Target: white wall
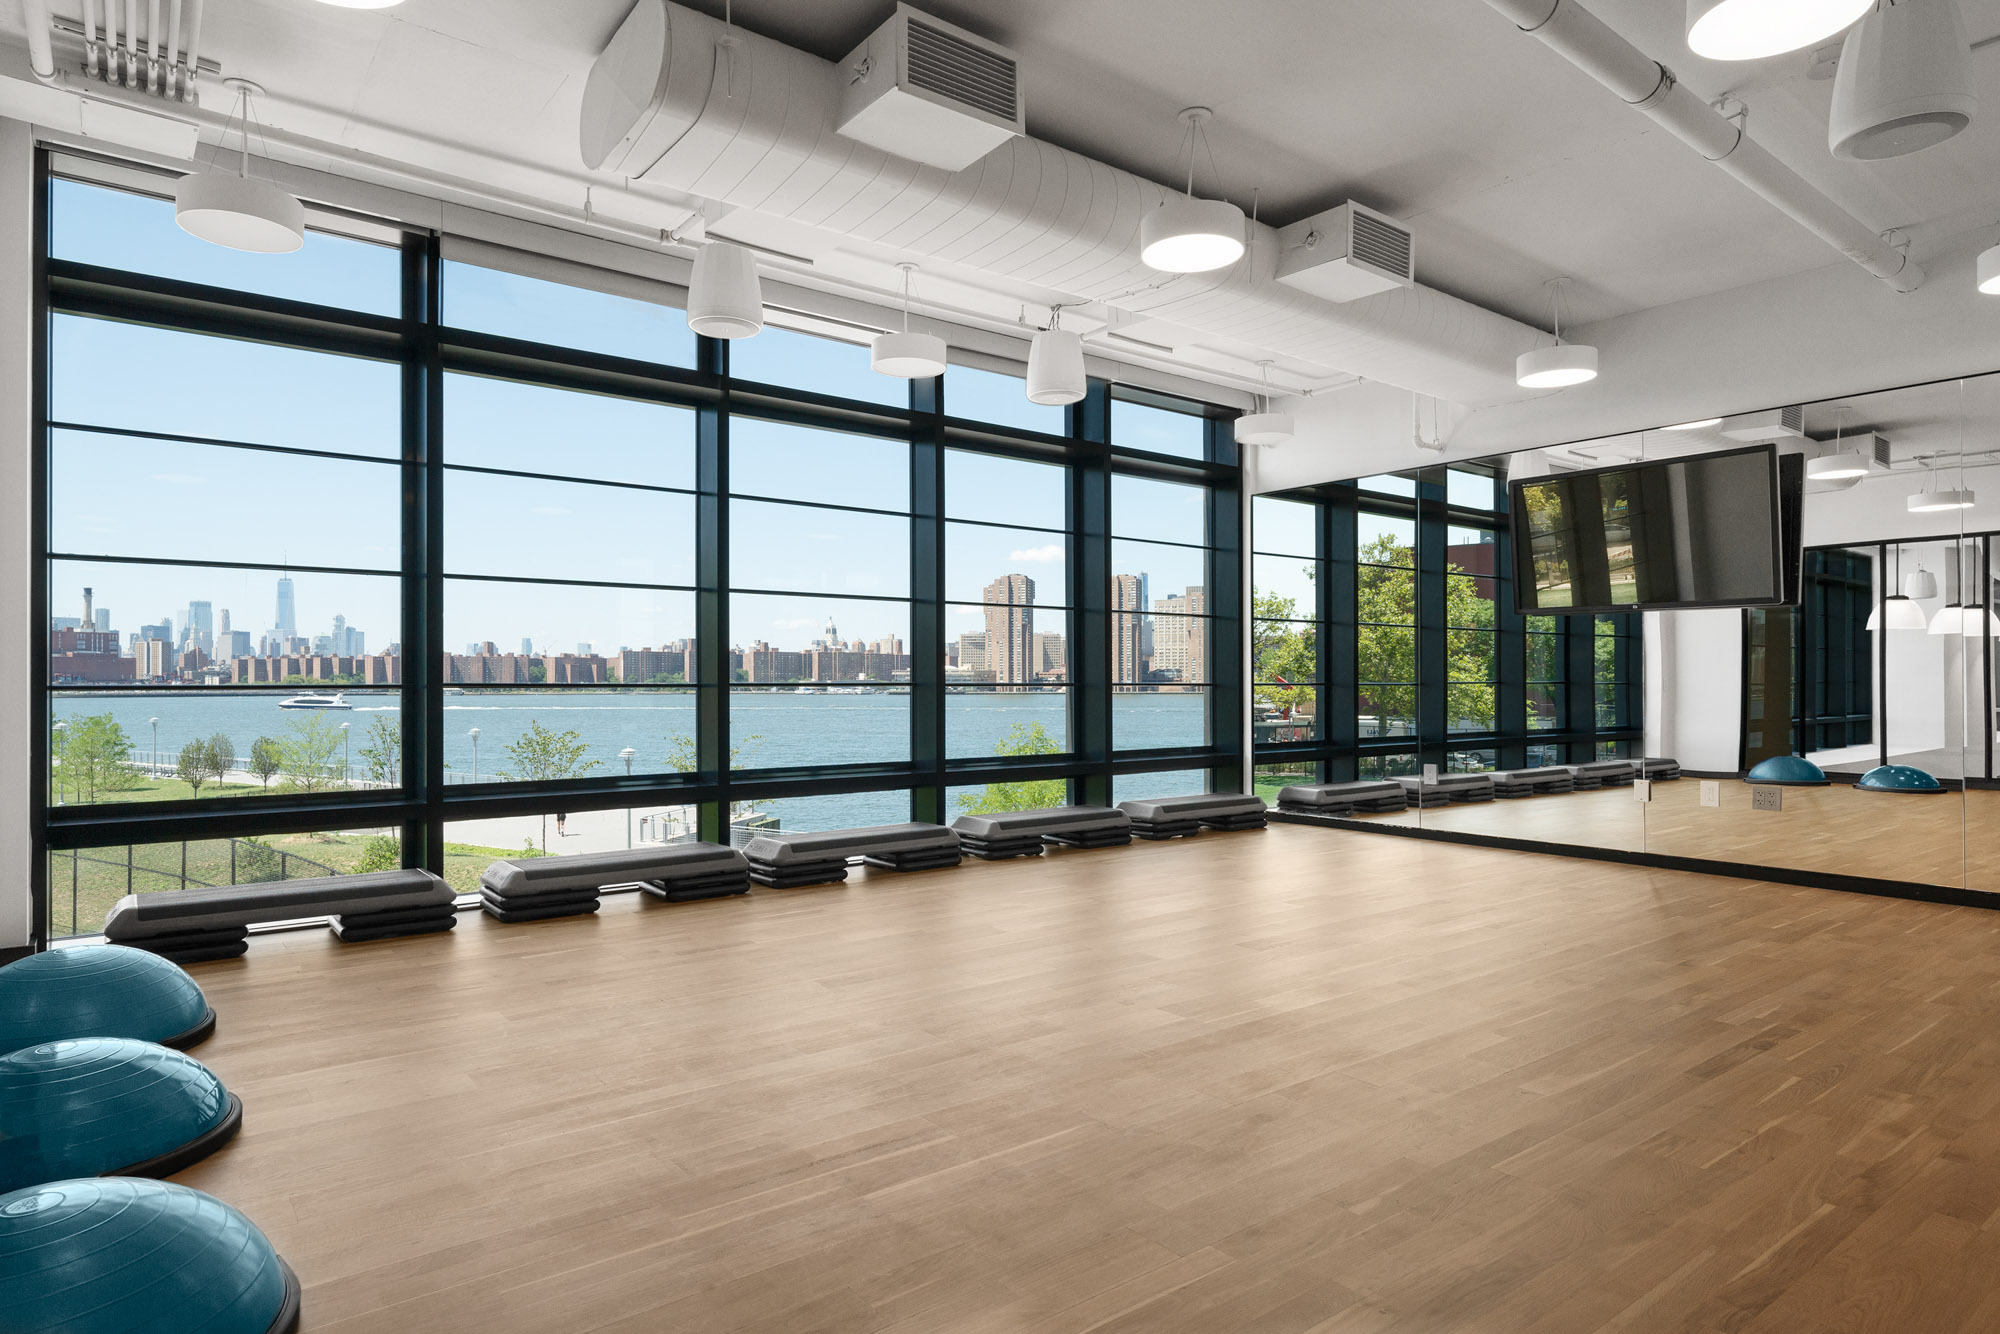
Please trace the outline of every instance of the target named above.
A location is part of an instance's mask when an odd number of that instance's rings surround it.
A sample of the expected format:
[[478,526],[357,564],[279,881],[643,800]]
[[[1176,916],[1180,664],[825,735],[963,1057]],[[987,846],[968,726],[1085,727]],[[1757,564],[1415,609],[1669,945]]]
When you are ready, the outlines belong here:
[[1646,754],[1676,758],[1686,769],[1734,773],[1740,764],[1742,709],[1743,613],[1733,609],[1704,609],[1645,613],[1646,673]]
[[32,654],[45,642],[41,628],[31,624],[30,591],[36,575],[31,553],[30,420],[33,313],[33,139],[31,127],[17,121],[0,120],[0,628],[0,751],[5,767],[0,769],[0,951],[25,945],[29,939],[31,859],[29,754],[32,723]]

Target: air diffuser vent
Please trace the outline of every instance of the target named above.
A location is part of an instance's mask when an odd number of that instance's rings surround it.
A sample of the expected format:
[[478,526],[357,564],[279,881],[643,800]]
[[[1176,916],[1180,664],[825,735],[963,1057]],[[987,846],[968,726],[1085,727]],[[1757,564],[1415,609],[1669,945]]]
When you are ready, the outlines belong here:
[[1353,213],[1352,238],[1354,259],[1390,273],[1409,274],[1412,267],[1412,237],[1410,232],[1363,210]]
[[899,3],[894,15],[847,58],[837,125],[840,134],[897,156],[952,171],[964,170],[1024,129],[1015,58],[1009,50]]
[[1725,418],[1717,429],[1719,433],[1729,438],[1747,442],[1761,443],[1787,438],[1804,438],[1803,407],[1795,405]]
[[1349,301],[1414,283],[1413,233],[1394,220],[1357,204],[1349,203],[1282,228],[1279,233],[1280,251],[1276,276],[1281,282],[1333,301]]

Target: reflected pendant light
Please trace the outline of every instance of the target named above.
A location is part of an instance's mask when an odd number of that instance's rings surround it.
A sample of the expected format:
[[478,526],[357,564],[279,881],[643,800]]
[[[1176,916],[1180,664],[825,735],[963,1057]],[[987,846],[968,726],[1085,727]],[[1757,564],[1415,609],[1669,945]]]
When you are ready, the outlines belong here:
[[1976,262],[1976,288],[1979,293],[1989,295],[2000,295],[2000,243],[1981,251]]
[[[1921,608],[1906,594],[1911,580],[1905,580],[1905,590],[1887,595],[1869,617],[1865,629],[1873,632],[1886,620],[1887,628],[1894,630],[1922,630],[1926,628],[1926,618]],[[1896,566],[1900,573],[1901,547],[1895,549]],[[1925,579],[1931,579],[1928,574],[1919,570]]]
[[1291,440],[1295,433],[1295,420],[1291,414],[1271,411],[1269,399],[1270,380],[1269,376],[1270,360],[1259,362],[1265,392],[1258,398],[1257,411],[1238,417],[1233,426],[1234,438],[1239,445],[1274,446]]
[[876,372],[899,378],[912,379],[930,378],[945,373],[947,346],[942,338],[909,330],[914,275],[918,266],[910,261],[896,265],[903,272],[903,330],[878,334],[871,343],[871,366]]
[[2000,616],[1985,606],[1967,606],[1962,613],[1962,636],[1969,639],[1982,637],[2000,637]]
[[1918,569],[1908,574],[1904,579],[1903,590],[1905,596],[1914,600],[1928,600],[1937,596],[1937,586],[1935,576],[1920,566]]
[[1816,44],[1840,32],[1868,12],[1875,0],[1687,0],[1687,41],[1691,52],[1710,59],[1735,61],[1765,58]]
[[1836,68],[1829,123],[1829,149],[1837,159],[1878,160],[1918,151],[1950,139],[1968,126],[1977,109],[1970,66],[1970,48],[1957,0],[1876,0],[1871,10],[1846,37]]
[[1948,583],[1949,599],[1946,605],[1933,615],[1928,627],[1929,634],[1935,636],[1959,635],[1963,633],[1966,616],[1963,596],[1964,550],[1955,542],[1946,569]]
[[1721,424],[1723,417],[1711,417],[1682,423],[1665,427],[1664,430],[1679,432],[1692,431],[1710,428]]
[[1806,476],[1810,481],[1856,483],[1871,471],[1871,459],[1861,452],[1843,450],[1842,443],[1845,410],[1844,406],[1836,410],[1836,438],[1831,452],[1809,460],[1806,464]]
[[709,241],[700,247],[694,261],[687,308],[687,326],[697,335],[726,339],[754,336],[764,328],[764,313],[760,278],[753,253],[744,247],[721,241]]
[[1087,376],[1080,335],[1059,328],[1062,306],[1052,306],[1050,310],[1050,325],[1035,334],[1031,342],[1025,388],[1027,398],[1038,405],[1059,406],[1081,401],[1087,394]]
[[[263,90],[251,81],[231,78],[224,83],[235,90],[242,114],[240,172],[232,175],[215,169],[197,170],[183,176],[175,186],[175,217],[178,227],[197,238],[240,251],[275,254],[295,252],[304,245],[304,209],[301,201],[270,182],[249,177],[249,141],[252,117],[250,98]],[[223,126],[222,143],[226,141],[234,110]]]
[[1598,373],[1598,355],[1595,346],[1563,343],[1560,335],[1562,294],[1569,280],[1565,276],[1548,281],[1551,294],[1552,328],[1555,344],[1549,347],[1537,347],[1518,355],[1516,367],[1517,384],[1524,388],[1564,388],[1584,383],[1596,378]]
[[[1140,225],[1140,258],[1149,268],[1171,273],[1206,272],[1233,264],[1244,254],[1246,223],[1242,209],[1224,199],[1198,199],[1193,193],[1197,149],[1208,147],[1204,127],[1213,114],[1208,107],[1189,107],[1178,114],[1187,129],[1184,138],[1188,152],[1187,188],[1184,196],[1169,195],[1160,206],[1143,215]],[[1213,168],[1213,149],[1208,151]]]
[[1958,413],[1957,488],[1935,489],[1937,478],[1937,458],[1933,454],[1928,482],[1929,488],[1906,497],[1906,507],[1909,513],[1928,513],[1973,509],[1977,503],[1975,493],[1964,485],[1965,384],[1962,378],[1957,383],[1959,407]]

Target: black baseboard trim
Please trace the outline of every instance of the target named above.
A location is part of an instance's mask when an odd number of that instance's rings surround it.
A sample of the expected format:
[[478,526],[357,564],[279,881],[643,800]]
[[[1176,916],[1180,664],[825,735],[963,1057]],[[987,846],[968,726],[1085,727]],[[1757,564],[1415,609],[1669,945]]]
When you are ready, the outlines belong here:
[[1704,859],[1503,837],[1283,812],[1273,808],[1268,817],[1271,822],[1317,826],[1373,834],[1704,874],[1990,910],[2000,910],[2000,894],[1952,887],[1734,863]]

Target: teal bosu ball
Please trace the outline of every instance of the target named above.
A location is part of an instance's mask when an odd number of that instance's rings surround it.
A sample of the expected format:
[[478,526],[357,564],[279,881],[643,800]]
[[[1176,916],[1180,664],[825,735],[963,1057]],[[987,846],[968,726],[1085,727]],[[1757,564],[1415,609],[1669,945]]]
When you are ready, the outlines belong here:
[[212,1033],[215,1017],[197,983],[177,964],[148,952],[113,944],[58,949],[30,955],[0,968],[0,1055],[62,1039],[90,1037],[131,1038],[178,1048],[190,1047]]

